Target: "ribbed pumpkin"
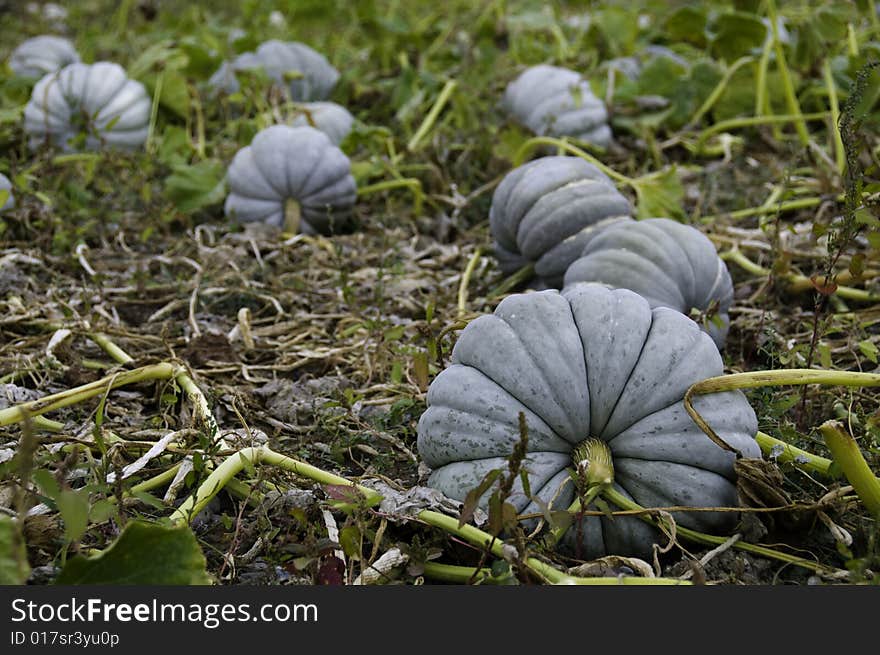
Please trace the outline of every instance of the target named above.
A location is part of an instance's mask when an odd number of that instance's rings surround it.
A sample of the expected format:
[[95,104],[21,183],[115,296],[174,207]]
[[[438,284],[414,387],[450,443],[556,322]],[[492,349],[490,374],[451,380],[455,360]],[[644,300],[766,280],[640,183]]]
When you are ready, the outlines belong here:
[[260,221],[279,227],[292,222],[298,231],[308,234],[331,234],[340,230],[348,222],[357,192],[348,157],[322,132],[314,128],[273,125],[259,132],[250,144],[237,152],[227,172],[227,180],[230,190],[225,203],[225,213],[229,218],[243,223]]
[[[691,319],[666,307],[651,308],[646,300],[631,291],[584,283],[559,292],[551,290],[507,296],[492,314],[476,318],[462,331],[452,352],[451,364],[432,381],[427,394],[427,407],[418,424],[418,452],[431,471],[428,485],[461,502],[492,469],[504,469],[519,435],[518,416],[523,413],[528,429],[528,453],[524,462],[532,495],[556,509],[567,509],[575,497],[571,475],[574,452],[588,439],[602,440],[611,452],[615,489],[643,506],[729,507],[737,504],[733,453],[721,449],[700,430],[683,408],[683,395],[694,382],[723,373],[723,361],[711,339]],[[585,516],[580,521],[581,542],[576,549],[577,526],[568,529],[563,547],[590,559],[608,554],[647,556],[655,543],[666,544],[667,538],[637,518]],[[759,457],[756,416],[743,394],[737,391],[695,397],[694,405],[722,439],[746,457]],[[736,512],[678,512],[673,515],[680,525],[716,534],[734,528]],[[519,513],[541,512],[539,504],[525,495],[519,480],[509,500]]]
[[718,320],[704,320],[704,326],[719,348],[723,347],[729,327],[729,311],[733,298],[733,286],[729,271],[710,240],[696,228],[665,218],[652,218],[635,222],[610,226],[587,243],[580,257],[570,265],[564,276],[564,285],[585,281],[603,283],[613,287],[630,289],[644,297],[652,307],[669,307],[688,315],[694,311],[713,314]]
[[73,63],[54,73],[47,74],[35,85],[24,113],[24,129],[30,135],[29,143],[33,149],[47,142],[69,151],[82,148],[89,150],[111,147],[131,149],[142,146],[147,138],[152,101],[143,84],[128,78],[123,67],[111,62],[99,62],[94,64]]
[[620,221],[630,222],[631,204],[599,169],[579,157],[551,156],[536,159],[514,169],[506,175],[494,192],[489,217],[495,253],[502,271],[510,273],[532,262],[539,281],[548,286],[558,288],[569,265],[582,253],[585,246],[601,229]]
[[311,126],[325,133],[335,145],[339,145],[351,131],[354,123],[354,117],[346,108],[336,103],[325,101],[304,103],[300,106],[300,110],[290,122],[290,126]]
[[305,44],[297,42],[284,42],[272,39],[262,43],[255,52],[243,53],[231,62],[224,62],[209,80],[210,85],[231,94],[239,90],[239,83],[235,76],[235,71],[244,70],[263,69],[267,75],[286,91],[290,100],[304,102],[324,99],[329,96],[337,83],[340,76],[338,71],[330,64],[326,57]]
[[8,177],[1,173],[0,174],[0,192],[9,192],[4,202],[0,203],[0,212],[14,208],[15,204],[15,200],[12,191],[12,184]]
[[608,115],[604,103],[594,95],[588,81],[575,71],[564,68],[542,64],[528,68],[509,84],[505,91],[502,106],[514,119],[539,136],[570,136],[603,147],[608,146],[613,138],[608,122]]
[[10,69],[19,77],[40,78],[46,74],[54,72],[72,63],[80,62],[80,57],[72,43],[67,38],[51,35],[42,35],[25,40],[12,52],[9,62]]

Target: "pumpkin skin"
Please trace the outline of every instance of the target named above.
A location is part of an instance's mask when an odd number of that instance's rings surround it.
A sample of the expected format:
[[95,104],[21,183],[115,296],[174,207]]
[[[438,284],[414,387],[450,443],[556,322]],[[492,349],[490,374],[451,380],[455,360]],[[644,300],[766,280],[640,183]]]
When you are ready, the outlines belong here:
[[550,156],[536,159],[514,169],[505,176],[494,192],[489,215],[495,253],[502,271],[508,274],[532,262],[539,282],[555,288],[561,287],[565,272],[571,263],[580,256],[585,246],[602,229],[620,221],[630,222],[632,208],[628,200],[618,192],[609,178],[597,168],[579,157]]
[[323,132],[308,126],[294,127],[283,125],[274,125],[260,131],[249,145],[238,151],[228,169],[227,176],[230,192],[226,199],[225,210],[227,217],[240,222],[262,222],[279,227],[283,226],[285,219],[285,205],[289,199],[299,203],[300,219],[299,230],[303,233],[328,235],[338,231],[347,223],[356,199],[356,184],[351,173],[350,160]]
[[706,329],[719,348],[723,347],[729,328],[729,311],[734,291],[729,271],[710,240],[696,228],[665,218],[652,218],[630,223],[610,226],[585,245],[582,255],[570,265],[564,276],[565,286],[583,281],[604,283],[613,287],[630,289],[644,297],[652,307],[666,306],[688,315],[693,309],[704,311],[717,302],[716,314],[720,322],[706,321]]
[[[354,123],[354,117],[346,108],[336,103],[325,101],[302,103],[302,111],[295,116],[289,124],[294,127],[303,126],[311,126],[327,134],[333,144],[338,146],[351,131]],[[310,117],[313,124],[309,122]]]
[[570,136],[601,147],[606,147],[612,142],[612,134],[608,122],[608,116],[605,104],[594,95],[588,81],[573,70],[542,64],[527,69],[508,85],[503,96],[502,107],[517,121],[539,136]]
[[142,146],[147,139],[152,102],[143,84],[128,78],[123,68],[117,64],[109,62],[99,62],[94,64],[73,63],[54,73],[47,74],[36,83],[24,113],[24,129],[30,136],[30,145],[33,149],[46,142],[69,151],[78,147],[73,141],[81,132],[85,132],[84,149],[96,150],[106,147],[125,149],[134,149]]
[[[276,82],[287,93],[290,100],[303,102],[307,101],[322,100],[329,96],[339,80],[340,74],[323,55],[306,45],[298,42],[284,42],[272,39],[262,43],[255,52],[243,53],[231,62],[224,62],[209,80],[209,84],[228,93],[238,92],[240,85],[235,76],[236,71],[262,68],[270,78]],[[287,73],[299,73],[303,76],[288,79]]]
[[[427,407],[418,424],[418,451],[431,472],[428,485],[461,502],[491,469],[506,468],[507,460],[519,438],[518,415],[524,413],[529,432],[526,466],[533,495],[557,509],[567,509],[574,498],[574,485],[568,480],[573,448],[588,437],[598,438],[609,446],[615,471],[614,487],[645,507],[680,505],[706,507],[737,506],[733,455],[713,443],[687,415],[681,399],[694,382],[723,373],[722,359],[711,339],[689,318],[666,307],[651,308],[645,299],[628,290],[583,283],[560,291],[550,290],[507,296],[492,314],[476,318],[462,331],[452,352],[451,364],[434,379],[427,393]],[[584,542],[576,547],[578,526],[571,526],[559,546],[591,559],[607,554],[646,556],[655,542],[666,543],[658,530],[633,517],[587,517],[579,520]],[[756,416],[741,391],[695,397],[694,406],[722,438],[746,457],[759,457]],[[713,534],[730,530],[736,523],[735,513],[712,512],[674,513],[678,524]],[[518,479],[509,500],[520,513],[540,512],[539,505],[525,495]]]
[[31,78],[41,78],[48,73],[52,73],[72,63],[80,62],[80,57],[72,43],[68,39],[52,35],[42,35],[25,40],[12,52],[9,62],[10,68],[17,76]]
[[10,193],[0,208],[0,212],[14,208],[15,204],[15,200],[12,191],[12,184],[8,177],[1,173],[0,174],[0,191],[7,191]]

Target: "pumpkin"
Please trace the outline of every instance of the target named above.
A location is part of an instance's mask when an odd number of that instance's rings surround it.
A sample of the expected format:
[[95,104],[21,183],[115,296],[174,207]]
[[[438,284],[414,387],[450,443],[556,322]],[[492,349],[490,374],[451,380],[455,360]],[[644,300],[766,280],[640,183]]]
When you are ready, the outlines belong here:
[[579,74],[569,69],[542,64],[528,68],[506,87],[501,106],[516,120],[540,136],[569,136],[604,148],[611,143],[612,135],[608,122],[608,116],[605,104],[594,95],[588,81]]
[[34,148],[45,142],[59,146],[66,150],[80,149],[76,139],[80,134],[85,134],[84,147],[89,150],[95,150],[105,146],[131,149],[143,146],[148,134],[152,102],[143,84],[128,78],[123,68],[117,64],[109,62],[99,62],[91,65],[80,63],[70,64],[59,71],[45,75],[34,87],[31,97],[25,108],[24,123],[25,130],[30,136],[30,146]]
[[10,69],[17,75],[21,77],[40,78],[48,73],[52,73],[72,63],[80,62],[80,57],[72,43],[66,38],[50,35],[42,35],[25,40],[12,52],[9,62]]
[[580,257],[570,265],[564,276],[564,285],[585,281],[597,282],[630,289],[643,296],[652,305],[669,307],[688,315],[695,311],[708,314],[705,327],[719,348],[723,346],[729,327],[729,309],[733,299],[733,286],[729,271],[710,240],[696,228],[665,218],[652,218],[635,222],[610,226],[587,243]]
[[503,272],[510,273],[529,263],[533,263],[538,281],[550,287],[558,288],[568,267],[583,251],[584,246],[604,227],[620,221],[630,221],[631,206],[628,200],[618,192],[609,178],[597,168],[579,157],[549,156],[536,159],[514,169],[504,177],[494,192],[489,215],[495,255]]
[[[693,383],[723,373],[722,359],[712,340],[687,316],[666,307],[651,308],[646,300],[628,289],[609,289],[599,284],[581,283],[561,291],[549,290],[510,295],[500,303],[493,314],[477,317],[461,332],[452,352],[450,365],[433,380],[427,392],[427,408],[418,421],[418,452],[431,472],[426,484],[461,502],[491,470],[507,468],[507,460],[519,438],[519,415],[523,414],[528,431],[527,454],[524,461],[532,497],[528,497],[518,479],[508,500],[519,513],[541,512],[540,504],[552,503],[552,509],[566,510],[576,496],[571,472],[584,444],[593,438],[606,445],[612,461],[614,489],[643,506],[736,507],[735,454],[719,447],[700,430],[683,408],[683,395]],[[634,517],[585,516],[568,529],[560,547],[591,559],[607,554],[642,556],[650,554],[654,542],[665,544],[667,539],[656,529]],[[734,391],[695,397],[694,406],[723,440],[746,457],[759,457],[756,416],[742,392]],[[674,512],[678,524],[713,534],[730,530],[736,523],[735,512]],[[480,501],[485,508],[488,491]]]
[[301,104],[301,111],[288,123],[293,126],[311,126],[325,133],[335,145],[339,145],[351,131],[354,123],[354,117],[346,108],[336,103],[325,101],[306,103]]
[[4,201],[0,205],[0,212],[14,208],[15,202],[12,190],[12,184],[8,177],[1,173],[0,174],[0,193],[5,192],[9,192]]
[[308,234],[333,234],[347,223],[356,198],[356,184],[351,173],[350,159],[322,132],[309,126],[273,125],[257,133],[251,143],[236,153],[228,169],[227,180],[230,190],[225,203],[226,216],[240,222],[262,222],[280,227],[286,224],[288,228]]
[[236,71],[244,70],[263,69],[267,75],[285,90],[290,100],[303,102],[324,99],[329,96],[336,85],[340,76],[338,72],[323,55],[306,45],[298,42],[284,42],[272,39],[262,43],[255,52],[245,52],[231,62],[224,62],[209,80],[209,84],[228,93],[237,92],[240,87],[235,75]]

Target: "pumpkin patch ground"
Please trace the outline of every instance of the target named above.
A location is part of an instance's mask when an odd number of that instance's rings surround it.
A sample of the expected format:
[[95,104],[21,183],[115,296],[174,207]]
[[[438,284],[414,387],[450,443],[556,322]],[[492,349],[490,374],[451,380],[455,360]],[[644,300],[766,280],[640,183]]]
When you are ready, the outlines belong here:
[[[0,584],[105,583],[256,585],[572,584],[865,585],[880,581],[880,170],[880,20],[874,2],[621,3],[305,1],[172,3],[165,1],[0,2]],[[164,567],[150,561],[161,545]]]

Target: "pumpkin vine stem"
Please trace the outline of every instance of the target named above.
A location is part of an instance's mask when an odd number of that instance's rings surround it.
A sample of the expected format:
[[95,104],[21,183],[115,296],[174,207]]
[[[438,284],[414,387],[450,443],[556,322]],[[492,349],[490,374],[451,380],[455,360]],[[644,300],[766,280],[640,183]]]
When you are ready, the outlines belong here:
[[[588,438],[577,445],[572,452],[572,461],[574,468],[570,473],[577,491],[577,496],[567,510],[569,514],[576,515],[588,507],[602,491],[614,482],[614,472],[613,461],[610,449],[604,441],[594,438]],[[548,536],[549,545],[553,546],[560,541],[570,526],[569,522],[552,527]]]
[[729,445],[718,435],[693,406],[693,396],[742,389],[772,386],[817,384],[865,387],[880,387],[880,374],[814,369],[777,369],[777,370],[736,373],[708,378],[692,385],[684,395],[683,402],[686,411],[706,435],[717,445],[727,451],[741,455],[738,450]]
[[298,234],[301,222],[301,208],[299,202],[293,198],[289,198],[285,200],[284,207],[284,227],[285,231],[294,234]]

